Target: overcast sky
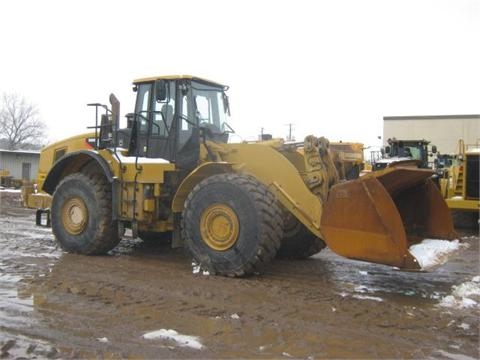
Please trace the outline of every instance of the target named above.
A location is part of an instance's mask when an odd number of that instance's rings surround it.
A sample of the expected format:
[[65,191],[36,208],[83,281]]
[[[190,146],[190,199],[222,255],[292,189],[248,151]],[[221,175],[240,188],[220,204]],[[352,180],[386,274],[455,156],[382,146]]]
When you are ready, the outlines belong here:
[[17,93],[38,106],[42,118],[48,126],[48,140],[52,141],[81,132],[94,123],[94,110],[85,106],[90,102],[107,103],[109,94],[114,92],[120,100],[122,115],[133,110],[132,80],[140,77],[169,74],[190,74],[214,80],[228,85],[232,114],[232,126],[238,133],[237,139],[252,140],[262,131],[286,138],[289,124],[293,124],[293,135],[299,140],[309,134],[328,136],[333,141],[358,141],[370,145],[380,145],[377,137],[383,133],[383,116],[473,114],[480,114],[480,0],[425,0],[237,1],[183,0],[155,1],[82,1],[0,1],[0,92]]

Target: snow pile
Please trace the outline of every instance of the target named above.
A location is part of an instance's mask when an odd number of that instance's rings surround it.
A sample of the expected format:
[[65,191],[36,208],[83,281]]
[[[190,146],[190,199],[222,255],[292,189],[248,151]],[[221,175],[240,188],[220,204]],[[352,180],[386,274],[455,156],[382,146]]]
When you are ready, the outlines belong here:
[[480,276],[476,276],[470,281],[468,281],[457,286],[456,285],[452,287],[452,294],[447,296],[443,298],[439,304],[439,306],[459,309],[464,308],[470,308],[479,307],[480,295]]
[[459,240],[448,241],[450,240],[426,239],[421,242],[421,243],[413,245],[409,248],[410,253],[415,257],[423,270],[428,270],[445,263],[452,254],[463,247],[467,247],[467,244],[460,244]]
[[151,340],[158,339],[163,339],[170,340],[176,342],[179,346],[183,347],[187,347],[199,350],[204,347],[200,342],[198,337],[179,334],[177,331],[170,329],[162,329],[147,333],[142,336],[145,339]]

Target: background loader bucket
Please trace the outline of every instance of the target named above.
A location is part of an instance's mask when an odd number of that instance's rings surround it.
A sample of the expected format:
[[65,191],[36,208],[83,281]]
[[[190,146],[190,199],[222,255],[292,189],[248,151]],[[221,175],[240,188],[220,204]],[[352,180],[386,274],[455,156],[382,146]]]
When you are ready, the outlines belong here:
[[331,188],[328,199],[324,207],[321,223],[321,231],[328,246],[337,254],[350,258],[394,266],[403,269],[420,269],[420,265],[408,250],[410,246],[427,238],[454,239],[456,235],[454,230],[450,212],[439,191],[430,179],[432,171],[424,169],[395,167],[372,173],[355,180],[337,184]]

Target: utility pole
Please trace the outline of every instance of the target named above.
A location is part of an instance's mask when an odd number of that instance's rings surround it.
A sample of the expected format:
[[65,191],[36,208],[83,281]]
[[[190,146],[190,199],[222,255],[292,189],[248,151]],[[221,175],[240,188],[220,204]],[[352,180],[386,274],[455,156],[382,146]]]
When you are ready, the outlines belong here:
[[288,126],[289,130],[288,132],[287,139],[285,140],[289,141],[293,141],[295,140],[293,136],[292,135],[293,123],[290,123],[285,125]]

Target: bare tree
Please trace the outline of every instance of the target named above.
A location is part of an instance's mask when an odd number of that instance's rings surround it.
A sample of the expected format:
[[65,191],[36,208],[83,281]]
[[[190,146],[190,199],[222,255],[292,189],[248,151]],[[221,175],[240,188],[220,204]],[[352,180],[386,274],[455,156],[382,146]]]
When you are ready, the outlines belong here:
[[46,127],[43,121],[40,120],[37,107],[27,102],[24,97],[14,94],[3,93],[0,104],[0,138],[6,146],[8,150],[14,150],[35,147],[39,148],[42,145],[40,139],[44,138],[44,134]]

